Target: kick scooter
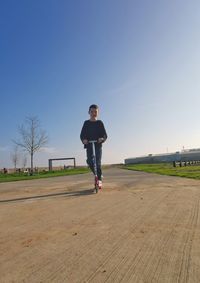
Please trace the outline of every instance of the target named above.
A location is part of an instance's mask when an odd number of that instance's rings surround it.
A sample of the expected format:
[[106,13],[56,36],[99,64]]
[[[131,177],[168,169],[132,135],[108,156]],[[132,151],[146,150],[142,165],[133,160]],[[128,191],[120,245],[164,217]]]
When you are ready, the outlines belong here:
[[95,183],[95,191],[97,194],[100,188],[101,190],[101,186],[99,186],[99,182],[97,173],[97,169],[96,154],[95,147],[95,143],[97,143],[97,141],[96,140],[92,140],[88,142],[92,144],[92,150],[93,156],[92,156],[94,167]]

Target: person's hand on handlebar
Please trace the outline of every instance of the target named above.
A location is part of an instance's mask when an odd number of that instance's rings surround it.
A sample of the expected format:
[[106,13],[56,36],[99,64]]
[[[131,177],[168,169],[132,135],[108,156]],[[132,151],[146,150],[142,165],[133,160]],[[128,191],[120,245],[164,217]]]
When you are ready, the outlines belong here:
[[88,144],[88,140],[86,139],[85,139],[82,141],[84,145]]
[[99,138],[98,141],[98,143],[100,143],[104,142],[104,138]]

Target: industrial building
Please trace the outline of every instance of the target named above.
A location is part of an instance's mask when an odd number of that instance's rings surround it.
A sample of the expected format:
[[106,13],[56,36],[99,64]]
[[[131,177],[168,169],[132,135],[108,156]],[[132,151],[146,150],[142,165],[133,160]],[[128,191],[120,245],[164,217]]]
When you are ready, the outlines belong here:
[[129,158],[125,159],[124,162],[126,164],[137,164],[156,163],[166,163],[176,161],[176,162],[185,161],[199,161],[200,159],[200,148],[196,149],[190,149],[186,150],[178,151],[174,153],[158,154],[150,154],[146,156],[137,157]]

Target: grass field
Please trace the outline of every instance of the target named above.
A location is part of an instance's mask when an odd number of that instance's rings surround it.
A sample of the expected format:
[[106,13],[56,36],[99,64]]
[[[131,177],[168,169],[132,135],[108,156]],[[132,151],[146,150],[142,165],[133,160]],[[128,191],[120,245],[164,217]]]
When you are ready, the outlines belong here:
[[178,167],[174,168],[172,164],[168,163],[162,163],[160,164],[141,164],[129,165],[125,165],[121,168],[130,169],[128,170],[142,171],[151,173],[155,173],[163,175],[178,176],[183,177],[196,179],[200,179],[200,166],[193,165],[195,166]]
[[24,173],[16,173],[6,174],[0,173],[0,182],[5,182],[18,181],[25,180],[36,179],[45,178],[62,176],[80,174],[87,173],[90,171],[87,167],[83,167],[83,168],[70,169],[66,170],[55,171],[51,171],[35,173],[34,174],[33,176],[30,176]]

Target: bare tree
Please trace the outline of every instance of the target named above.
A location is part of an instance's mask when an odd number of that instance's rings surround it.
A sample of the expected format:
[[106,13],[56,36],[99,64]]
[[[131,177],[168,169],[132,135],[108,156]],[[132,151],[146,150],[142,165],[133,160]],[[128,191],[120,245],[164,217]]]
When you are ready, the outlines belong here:
[[11,154],[11,159],[14,165],[15,170],[16,172],[17,163],[18,165],[20,157],[19,154],[18,147],[16,144],[13,151]]
[[27,157],[28,156],[24,155],[22,161],[22,165],[24,170],[25,169],[27,164]]
[[40,129],[40,124],[38,118],[35,116],[26,117],[25,124],[21,125],[18,130],[20,135],[21,139],[20,141],[13,140],[14,143],[19,146],[30,155],[31,165],[31,176],[33,173],[33,162],[34,154],[47,144],[48,140],[48,138],[45,131]]

